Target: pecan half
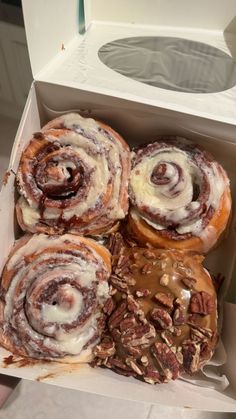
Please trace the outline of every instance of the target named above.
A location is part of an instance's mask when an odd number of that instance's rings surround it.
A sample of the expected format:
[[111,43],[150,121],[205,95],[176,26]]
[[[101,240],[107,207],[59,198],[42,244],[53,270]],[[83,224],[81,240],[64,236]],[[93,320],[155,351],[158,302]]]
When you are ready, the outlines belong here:
[[174,310],[173,315],[173,324],[176,326],[181,325],[185,323],[185,317],[183,308],[179,307],[178,307]]
[[171,317],[167,311],[163,309],[159,308],[155,308],[150,312],[150,316],[152,320],[154,320],[155,323],[158,323],[162,329],[170,329],[172,326],[172,321]]
[[115,308],[115,304],[112,298],[109,298],[105,303],[103,307],[103,312],[109,316],[110,316],[112,312],[113,312]]
[[114,329],[115,327],[119,326],[120,323],[123,319],[127,309],[127,306],[126,302],[122,302],[118,308],[114,311],[109,319],[108,324],[110,330]]
[[168,308],[173,308],[173,303],[174,297],[170,294],[169,293],[167,294],[159,292],[154,296],[154,297],[157,302]]
[[215,298],[206,292],[202,291],[203,292],[198,292],[192,295],[190,302],[190,306],[189,311],[192,313],[196,313],[200,314],[205,315],[211,314],[215,309]]
[[114,270],[115,274],[122,277],[123,275],[131,273],[130,272],[130,262],[129,257],[122,254],[119,258],[117,262],[116,266]]
[[194,287],[195,283],[197,282],[195,278],[191,277],[183,277],[182,276],[181,281],[186,287],[190,289]]
[[116,255],[123,253],[125,246],[124,241],[122,235],[118,232],[117,232],[110,235],[108,243],[108,248],[110,252],[113,256]]
[[179,376],[180,372],[180,366],[175,354],[173,352],[165,343],[155,343],[152,347],[151,349],[153,354],[159,365],[163,373],[167,380],[171,380],[171,379],[175,380]]
[[99,358],[104,359],[106,358],[114,355],[116,351],[114,342],[110,341],[111,342],[103,342],[98,345],[96,345],[93,351],[94,355]]
[[111,368],[116,372],[119,374],[126,376],[137,376],[137,373],[136,373],[122,361],[120,359],[116,358],[111,358],[107,364],[106,365],[110,368]]
[[129,295],[127,299],[128,309],[131,312],[138,313],[140,309],[140,307],[138,303],[133,297]]
[[192,374],[196,372],[199,368],[200,352],[200,344],[199,344],[190,340],[183,342],[182,347],[183,361],[183,365],[184,369],[187,373]]

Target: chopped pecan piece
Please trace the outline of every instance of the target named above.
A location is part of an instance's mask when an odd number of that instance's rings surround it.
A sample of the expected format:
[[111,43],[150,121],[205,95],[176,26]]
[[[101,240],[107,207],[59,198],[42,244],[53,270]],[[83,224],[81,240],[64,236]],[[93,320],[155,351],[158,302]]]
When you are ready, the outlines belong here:
[[142,267],[141,272],[143,275],[147,275],[151,273],[152,272],[151,265],[148,263],[146,264]]
[[114,355],[116,351],[115,347],[115,343],[112,341],[108,342],[103,342],[95,346],[94,350],[93,351],[94,355],[99,358],[104,359],[106,358]]
[[140,288],[136,290],[135,293],[136,297],[139,298],[146,297],[150,295],[151,293],[151,291],[147,289],[144,288]]
[[179,363],[180,364],[182,365],[183,364],[183,360],[182,347],[178,347],[176,351],[176,357]]
[[148,250],[144,250],[143,254],[147,259],[152,260],[156,259],[156,257],[155,253],[150,250],[146,249]]
[[118,232],[117,232],[110,235],[108,243],[108,248],[110,252],[113,256],[116,255],[123,253],[125,246],[124,241],[122,235]]
[[190,289],[194,287],[195,283],[197,282],[195,278],[191,277],[183,277],[182,276],[181,281],[186,287]]
[[150,313],[151,319],[158,323],[162,329],[170,329],[172,326],[172,321],[171,317],[167,311],[163,309],[159,308],[154,308]]
[[127,317],[123,320],[122,320],[120,324],[120,328],[121,332],[128,330],[133,327],[133,326],[137,324],[134,316],[130,316],[132,317]]
[[111,368],[116,372],[119,374],[126,376],[135,376],[137,375],[131,368],[127,366],[124,362],[117,358],[110,358],[107,364],[106,365],[110,368]]
[[147,356],[143,355],[140,360],[141,362],[144,366],[148,366],[149,363],[148,358]]
[[120,323],[123,319],[127,309],[127,304],[126,302],[122,302],[118,308],[114,311],[109,319],[108,324],[110,330],[114,329],[115,327],[119,326]]
[[129,274],[130,272],[130,262],[129,257],[122,254],[119,258],[117,262],[117,264],[114,270],[116,275],[121,276],[121,277],[126,274]]
[[161,377],[160,373],[153,367],[149,367],[149,365],[146,369],[146,372],[144,378],[145,382],[149,383],[150,384],[154,384],[163,382],[163,377]]
[[173,303],[174,297],[170,294],[169,293],[167,294],[160,292],[158,292],[154,297],[157,302],[168,308],[173,308]]
[[203,292],[198,292],[192,295],[190,302],[190,307],[189,309],[191,313],[196,313],[200,314],[205,315],[211,314],[215,309],[215,302],[214,297],[207,293],[207,292],[201,291]]
[[116,276],[112,275],[110,278],[110,281],[111,285],[119,291],[122,292],[128,292],[128,286],[126,281]]
[[179,307],[178,307],[174,310],[173,317],[173,324],[176,326],[181,325],[185,323],[185,317],[183,308]]
[[190,340],[183,342],[182,347],[183,361],[183,365],[184,369],[187,373],[192,374],[196,372],[199,368],[200,352],[200,344],[199,344]]
[[137,373],[137,375],[138,375],[142,376],[144,371],[143,372],[143,368],[139,365],[137,363],[134,359],[130,358],[126,358],[125,363],[126,361],[126,363],[133,371]]
[[168,286],[170,278],[168,274],[163,274],[160,279],[160,284],[163,286]]
[[210,343],[206,341],[201,343],[200,352],[200,359],[203,360],[210,359],[212,354],[212,347],[208,344]]
[[112,312],[113,312],[115,308],[115,304],[112,298],[109,298],[105,303],[103,309],[104,313],[110,316]]
[[138,347],[133,347],[128,345],[124,345],[125,348],[129,354],[135,358],[140,358],[142,356],[142,352],[141,349],[137,348]]
[[133,297],[129,295],[127,299],[128,309],[131,312],[138,313],[140,309],[140,307],[138,303]]
[[168,331],[165,331],[161,332],[161,337],[163,340],[167,345],[169,347],[173,345],[174,341],[171,335]]
[[212,338],[213,334],[213,332],[211,329],[203,327],[198,326],[193,324],[194,325],[191,325],[190,335],[192,340],[197,341],[206,341]]
[[152,347],[151,349],[153,354],[157,361],[163,373],[167,380],[171,380],[171,379],[175,380],[179,376],[180,372],[180,366],[178,361],[175,355],[171,349],[164,343],[155,343]]
[[147,323],[145,324],[141,324],[133,327],[133,328],[126,331],[122,332],[121,339],[122,344],[127,345],[134,347],[142,345],[147,345],[150,343],[150,339],[154,338],[156,335],[155,329],[151,324]]

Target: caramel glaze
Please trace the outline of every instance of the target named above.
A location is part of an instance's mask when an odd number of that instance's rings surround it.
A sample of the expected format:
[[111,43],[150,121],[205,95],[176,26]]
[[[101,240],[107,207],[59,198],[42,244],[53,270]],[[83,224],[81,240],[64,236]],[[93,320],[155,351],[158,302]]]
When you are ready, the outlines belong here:
[[[94,352],[97,357],[93,364],[105,366],[121,374],[134,376],[152,384],[159,382],[165,382],[178,377],[181,373],[186,372],[192,374],[198,371],[211,357],[217,342],[217,306],[215,289],[210,276],[202,265],[203,257],[190,252],[182,251],[153,249],[149,250],[134,247],[132,248],[124,248],[118,255],[113,255],[113,275],[111,279],[113,299],[113,309],[109,311],[108,327],[101,344],[96,347]],[[133,340],[125,341],[125,336],[137,332],[137,325],[144,326],[149,337],[138,344]],[[153,318],[152,313],[153,309],[161,309],[165,313],[170,324],[161,324]],[[154,296],[161,292],[169,297],[169,307],[161,302]],[[202,307],[193,305],[192,295],[205,298]],[[176,319],[174,313],[177,308],[182,311],[182,320],[180,325]],[[130,298],[138,306],[133,311],[129,306]],[[113,345],[112,356],[105,356],[109,346]],[[130,319],[131,323],[125,326],[124,319]],[[126,290],[122,291],[123,284],[129,284]],[[125,306],[117,321],[117,314]],[[160,352],[155,354],[155,344]],[[143,292],[146,296],[141,296]]]

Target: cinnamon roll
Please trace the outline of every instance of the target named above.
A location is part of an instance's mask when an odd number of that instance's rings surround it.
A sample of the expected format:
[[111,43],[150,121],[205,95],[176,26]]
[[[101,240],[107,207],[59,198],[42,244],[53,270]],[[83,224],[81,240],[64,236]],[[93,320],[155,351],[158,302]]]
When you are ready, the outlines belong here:
[[132,206],[129,214],[128,229],[138,242],[144,245],[149,244],[155,247],[164,248],[187,249],[202,253],[206,253],[215,246],[226,227],[231,213],[231,196],[228,177],[221,165],[217,162],[205,151],[183,138],[161,137],[157,141],[139,148],[133,152],[130,185],[130,197]]
[[109,368],[122,375],[131,376],[151,384],[161,383],[176,379],[185,374],[192,375],[199,371],[211,358],[218,340],[217,327],[217,305],[216,294],[213,283],[209,274],[202,266],[203,257],[188,251],[133,248],[124,248],[113,256],[113,270],[110,280],[113,297],[106,303],[107,323],[107,328],[104,332],[101,341],[93,350],[95,357],[91,366],[100,366]]
[[22,229],[31,233],[40,232],[51,234],[61,234],[65,232],[71,232],[84,235],[101,235],[114,230],[118,226],[118,221],[124,218],[128,209],[128,181],[130,170],[130,156],[129,147],[120,135],[107,125],[89,118],[84,118],[78,114],[66,114],[48,123],[40,132],[36,133],[22,155],[17,175],[18,190],[21,195],[16,207],[17,219]]
[[0,341],[1,345],[15,354],[38,359],[58,359],[77,355],[76,360],[84,361],[90,359],[92,347],[99,341],[104,325],[103,307],[109,297],[108,278],[111,270],[110,255],[106,249],[91,239],[68,234],[60,236],[39,235],[26,235],[16,242],[3,271],[0,289]]

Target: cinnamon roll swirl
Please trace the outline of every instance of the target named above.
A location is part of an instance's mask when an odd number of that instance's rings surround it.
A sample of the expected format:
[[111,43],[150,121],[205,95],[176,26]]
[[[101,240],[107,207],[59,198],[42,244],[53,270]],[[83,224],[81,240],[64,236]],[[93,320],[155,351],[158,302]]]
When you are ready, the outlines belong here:
[[5,348],[18,355],[39,359],[58,359],[77,355],[76,360],[85,360],[90,359],[92,347],[99,341],[104,325],[103,307],[109,296],[108,280],[111,268],[109,252],[102,246],[92,240],[73,235],[51,236],[41,234],[32,236],[27,235],[16,242],[3,271],[0,289],[0,342]]
[[187,249],[202,253],[206,253],[214,246],[225,229],[231,213],[231,197],[228,177],[221,165],[217,162],[205,151],[183,138],[163,137],[152,143],[139,148],[133,152],[130,185],[130,197],[132,205],[129,215],[128,229],[141,244],[150,244],[155,247],[164,248]]
[[89,118],[84,118],[78,114],[66,114],[48,123],[40,132],[36,133],[22,155],[17,175],[18,190],[21,195],[16,207],[17,217],[19,224],[23,230],[34,233],[39,232],[50,234],[61,234],[67,232],[72,232],[84,235],[101,235],[114,230],[118,224],[119,220],[124,218],[128,210],[128,181],[130,170],[130,154],[128,146],[120,135],[107,125]]

